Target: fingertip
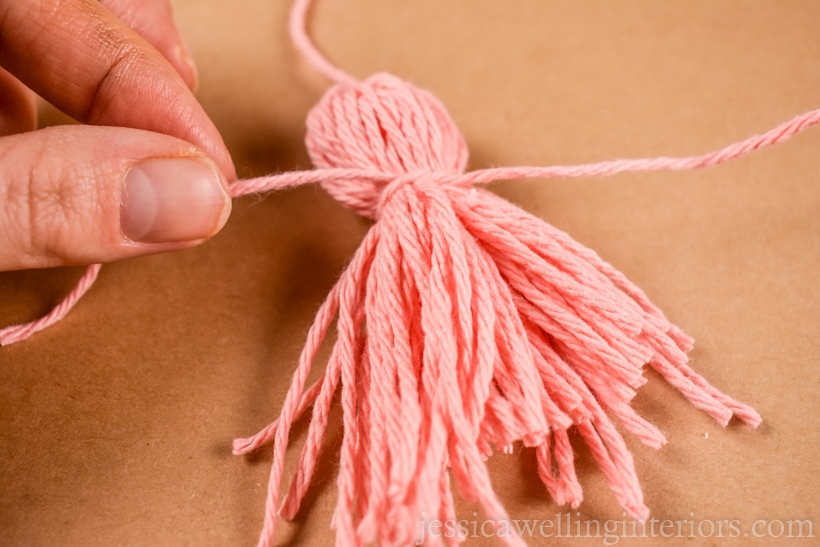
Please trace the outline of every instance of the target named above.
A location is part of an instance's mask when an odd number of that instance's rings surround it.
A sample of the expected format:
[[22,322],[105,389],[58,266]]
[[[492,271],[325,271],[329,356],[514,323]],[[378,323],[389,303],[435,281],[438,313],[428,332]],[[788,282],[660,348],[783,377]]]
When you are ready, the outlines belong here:
[[211,122],[198,131],[195,130],[193,136],[189,141],[199,145],[202,150],[207,153],[217,166],[229,184],[238,179],[233,161],[221,135]]
[[0,162],[0,270],[20,269],[108,262],[121,259],[189,248],[207,241],[222,229],[230,215],[232,204],[227,180],[216,162],[186,142],[166,135],[131,129],[83,126],[60,126],[0,139],[0,155],[8,161]]
[[190,158],[151,158],[137,163],[128,170],[124,176],[120,213],[120,220],[123,233],[130,241],[141,243],[203,242],[216,234],[224,225],[231,211],[231,201],[224,178],[214,164],[204,157]]
[[173,136],[188,141],[213,158],[229,182],[236,177],[234,166],[219,132],[188,87],[196,86],[196,70],[187,47],[173,24],[169,2],[165,0],[106,0],[105,6],[92,2],[63,2],[64,8],[59,15],[44,16],[37,2],[11,2],[0,18],[3,33],[0,59],[6,68],[30,88],[68,115],[88,124],[136,128]]
[[172,62],[183,80],[192,92],[196,92],[199,85],[199,80],[198,71],[190,49],[186,41],[179,35],[179,39],[170,56],[173,60]]

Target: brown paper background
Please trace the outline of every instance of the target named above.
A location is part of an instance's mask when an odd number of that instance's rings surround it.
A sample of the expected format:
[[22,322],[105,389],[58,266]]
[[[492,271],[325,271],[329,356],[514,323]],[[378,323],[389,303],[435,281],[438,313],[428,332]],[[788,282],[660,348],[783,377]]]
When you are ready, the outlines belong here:
[[[270,457],[267,448],[251,459],[230,456],[230,439],[252,433],[276,417],[312,316],[368,227],[316,187],[241,200],[224,231],[200,249],[113,263],[65,321],[25,342],[0,350],[0,546],[252,545],[260,528]],[[570,233],[627,274],[697,342],[692,365],[718,387],[759,409],[766,423],[757,431],[735,423],[724,430],[653,374],[633,405],[666,433],[671,444],[656,452],[628,437],[649,506],[658,520],[737,520],[745,534],[756,520],[811,519],[820,537],[817,401],[820,348],[820,129],[815,128],[782,145],[720,167],[698,172],[633,174],[597,179],[508,182],[493,187],[499,194]],[[386,69],[432,91],[445,103],[471,145],[471,166],[572,163],[626,157],[699,154],[767,129],[803,111],[820,107],[820,4],[813,1],[480,1],[320,0],[310,16],[312,34],[323,51],[358,78]],[[176,0],[176,17],[198,61],[201,78],[198,96],[222,132],[242,177],[310,166],[302,145],[304,116],[326,85],[297,57],[284,32],[288,2],[280,0]],[[81,268],[0,274],[0,324],[29,320],[47,311],[71,286]],[[279,545],[329,545],[341,424],[333,421],[320,474],[297,521],[280,527]],[[560,510],[537,483],[531,450],[491,459],[494,482],[513,519],[553,519]],[[622,513],[587,450],[578,442],[578,472],[587,496],[576,519],[622,519]],[[817,539],[692,538],[621,539],[619,545],[816,545]],[[531,544],[601,545],[602,538],[533,540]],[[481,520],[474,506],[461,504],[461,516]],[[298,447],[306,432],[303,423],[293,436]],[[479,537],[466,545],[499,545]]]

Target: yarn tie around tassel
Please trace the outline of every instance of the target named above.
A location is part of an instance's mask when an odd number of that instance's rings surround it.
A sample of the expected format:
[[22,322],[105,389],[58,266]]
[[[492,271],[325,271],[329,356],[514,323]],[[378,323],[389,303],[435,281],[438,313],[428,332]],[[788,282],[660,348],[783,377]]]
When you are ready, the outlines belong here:
[[306,148],[315,166],[319,168],[365,169],[392,175],[391,181],[329,179],[321,181],[321,186],[338,201],[365,217],[377,220],[381,209],[404,184],[419,187],[430,184],[446,184],[447,176],[463,174],[469,156],[464,138],[440,102],[430,93],[412,86],[390,74],[379,73],[356,85],[338,85],[329,90],[311,111],[307,119]]

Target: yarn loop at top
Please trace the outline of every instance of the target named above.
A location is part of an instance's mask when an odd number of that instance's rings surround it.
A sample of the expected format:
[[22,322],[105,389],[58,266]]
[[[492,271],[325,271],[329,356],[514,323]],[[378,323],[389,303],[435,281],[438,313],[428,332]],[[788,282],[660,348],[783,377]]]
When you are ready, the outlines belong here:
[[388,183],[367,178],[357,179],[326,179],[320,184],[339,202],[372,219],[378,218],[382,206],[397,189],[407,184],[422,186],[436,180],[443,182],[447,175],[462,174],[466,166],[468,154],[464,138],[443,106],[433,95],[391,75],[379,73],[356,85],[339,85],[330,90],[312,110],[307,119],[306,146],[314,165],[320,168],[368,169],[393,174],[397,177]]

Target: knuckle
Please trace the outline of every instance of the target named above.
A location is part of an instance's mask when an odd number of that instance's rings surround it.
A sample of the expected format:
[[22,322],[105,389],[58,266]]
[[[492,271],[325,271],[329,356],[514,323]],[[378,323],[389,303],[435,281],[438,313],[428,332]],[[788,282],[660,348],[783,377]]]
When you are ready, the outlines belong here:
[[20,153],[23,167],[3,185],[5,195],[0,196],[5,209],[7,239],[11,239],[12,252],[17,252],[21,268],[42,267],[66,264],[76,260],[77,252],[87,238],[88,224],[94,222],[94,204],[98,202],[92,177],[82,175],[76,168],[57,164],[51,153],[53,147],[60,144],[49,138],[47,143],[38,140],[36,144],[26,143]]
[[120,33],[109,28],[102,24],[98,30],[100,42],[104,45],[105,57],[103,65],[95,85],[89,94],[90,98],[84,118],[92,123],[107,124],[112,122],[108,114],[111,106],[114,102],[123,100],[122,93],[129,90],[139,91],[144,83],[144,76],[151,73],[143,69],[148,61],[145,50],[129,40]]

